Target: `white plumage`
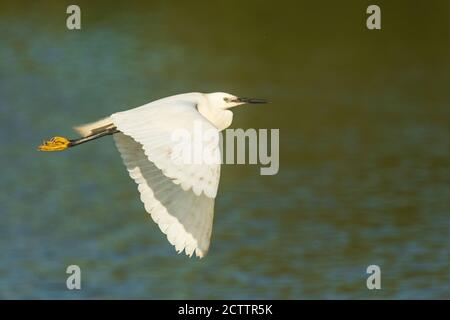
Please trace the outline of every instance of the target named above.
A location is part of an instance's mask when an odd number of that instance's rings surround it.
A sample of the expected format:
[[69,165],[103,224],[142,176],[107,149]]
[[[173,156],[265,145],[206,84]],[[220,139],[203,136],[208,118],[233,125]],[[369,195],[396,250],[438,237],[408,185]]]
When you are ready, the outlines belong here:
[[[198,112],[194,103],[185,99],[166,99],[166,101],[159,101],[134,109],[114,114],[111,117],[113,123],[121,133],[115,135],[115,141],[130,175],[138,185],[138,189],[146,210],[179,253],[185,250],[186,254],[190,256],[195,252],[198,257],[202,257],[208,252],[213,220],[214,200],[216,196],[220,175],[220,164],[193,164],[185,163],[177,164],[172,157],[176,142],[171,138],[174,130],[185,129],[192,133],[195,122],[201,122],[206,129],[218,130]],[[217,143],[214,148],[220,148]]]
[[[195,125],[204,132],[213,130],[218,133],[217,128],[197,111],[195,103],[186,100],[170,101],[152,103],[127,111],[116,113],[111,116],[112,121],[119,131],[132,138],[141,145],[147,158],[152,162],[168,177],[172,179],[174,183],[181,185],[184,191],[192,189],[197,196],[203,193],[212,199],[216,197],[220,174],[220,164],[209,164],[201,159],[201,163],[187,163],[182,159],[178,159],[175,152],[179,145],[179,141],[174,140],[172,135],[178,130],[178,132],[188,132],[194,134]],[[198,141],[203,144],[201,150],[209,153],[220,152],[218,141],[213,145],[207,145],[207,141],[214,144],[213,140],[206,141]],[[193,149],[189,145],[185,147]]]
[[178,252],[184,251],[191,257],[194,253],[201,258],[208,252],[212,230],[214,210],[214,203],[219,183],[221,158],[219,144],[219,132],[231,125],[233,117],[230,108],[247,103],[267,103],[260,99],[240,98],[230,94],[217,92],[208,94],[196,93],[181,94],[158,100],[130,110],[116,113],[97,121],[73,128],[82,136],[79,140],[56,136],[37,147],[41,151],[61,151],[112,134],[131,178],[137,183],[140,196],[146,210]]
[[214,204],[214,198],[209,197],[204,194],[196,195],[192,189],[184,190],[180,185],[176,184],[168,177],[152,162],[148,160],[141,145],[130,137],[122,133],[114,134],[114,139],[131,178],[137,183],[141,201],[144,203],[146,211],[151,214],[152,219],[156,222],[163,233],[167,235],[168,240],[175,247],[178,252],[185,250],[186,254],[190,256],[195,252],[198,257],[203,257],[208,250],[212,228]]
[[[214,210],[214,204],[220,177],[220,163],[211,163],[204,161],[200,163],[187,163],[180,161],[174,153],[177,146],[172,136],[175,130],[183,130],[193,133],[195,125],[200,124],[202,129],[212,131],[217,133],[230,125],[232,121],[232,112],[226,109],[245,103],[233,95],[222,93],[205,94],[199,93],[188,93],[161,99],[133,109],[117,113],[99,121],[74,128],[83,136],[87,136],[105,128],[116,127],[119,132],[114,135],[115,142],[131,178],[137,183],[140,196],[146,210],[178,252],[184,252],[191,257],[195,251],[196,256],[203,257],[208,251],[212,229]],[[218,139],[204,139],[202,143],[202,150],[212,157],[220,155]]]

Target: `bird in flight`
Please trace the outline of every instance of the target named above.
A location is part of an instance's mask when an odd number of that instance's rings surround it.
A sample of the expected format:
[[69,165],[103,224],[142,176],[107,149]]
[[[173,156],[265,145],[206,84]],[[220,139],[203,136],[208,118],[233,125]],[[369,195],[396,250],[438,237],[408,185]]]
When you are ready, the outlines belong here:
[[[220,162],[208,161],[193,162],[185,161],[177,161],[176,150],[180,143],[172,137],[177,130],[194,134],[195,124],[201,124],[202,129],[218,133],[231,125],[233,116],[231,108],[248,103],[253,104],[267,103],[265,100],[239,97],[225,93],[217,92],[208,94],[198,93],[189,93],[176,95],[157,100],[136,108],[114,114],[92,123],[74,127],[81,137],[73,140],[62,137],[55,137],[39,146],[39,151],[61,151],[112,134],[117,147],[130,176],[137,184],[141,200],[154,221],[179,253],[183,251],[190,257],[194,254],[201,259],[208,252],[213,223],[214,207],[220,176]],[[201,139],[202,151],[211,154],[220,154],[219,141],[215,139]]]

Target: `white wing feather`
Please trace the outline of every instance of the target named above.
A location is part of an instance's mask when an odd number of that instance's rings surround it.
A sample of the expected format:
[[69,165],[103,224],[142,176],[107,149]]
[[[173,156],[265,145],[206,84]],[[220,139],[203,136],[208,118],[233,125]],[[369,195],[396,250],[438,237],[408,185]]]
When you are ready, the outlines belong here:
[[[214,199],[216,195],[220,176],[220,163],[188,163],[175,161],[174,155],[180,142],[173,139],[174,130],[186,130],[194,135],[194,125],[200,124],[203,130],[214,130],[218,133],[217,129],[198,112],[193,103],[174,96],[175,99],[164,99],[130,110],[113,114],[111,118],[118,130],[122,132],[114,135],[115,141],[130,175],[138,185],[138,189],[146,209],[168,239],[178,252],[185,250],[187,255],[191,256],[195,252],[198,257],[203,257],[208,251],[213,221]],[[208,139],[202,142],[202,152],[207,153],[211,160],[220,153],[218,140]]]
[[214,199],[203,194],[197,195],[191,190],[184,190],[181,186],[176,184],[147,158],[141,145],[129,137],[121,133],[116,133],[114,138],[123,160],[131,177],[137,183],[141,198],[147,212],[151,214],[152,219],[156,222],[163,233],[167,235],[168,241],[175,247],[178,252],[185,250],[186,254],[190,256],[195,252],[198,257],[203,257],[208,251],[212,229],[214,205]]
[[[193,102],[182,100],[169,100],[165,99],[160,102],[156,101],[140,107],[126,111],[113,114],[111,118],[117,129],[141,144],[147,158],[155,164],[167,177],[172,178],[174,183],[180,184],[184,191],[192,189],[197,196],[202,193],[211,198],[216,197],[220,174],[220,154],[218,136],[218,130],[198,112]],[[202,146],[201,151],[210,159],[219,160],[214,163],[208,163],[202,160],[201,164],[197,162],[175,161],[180,147],[180,141],[175,141],[173,135],[176,130],[184,130],[195,136],[194,128],[201,125],[202,132],[213,132],[217,133],[217,139],[210,138],[201,141]]]

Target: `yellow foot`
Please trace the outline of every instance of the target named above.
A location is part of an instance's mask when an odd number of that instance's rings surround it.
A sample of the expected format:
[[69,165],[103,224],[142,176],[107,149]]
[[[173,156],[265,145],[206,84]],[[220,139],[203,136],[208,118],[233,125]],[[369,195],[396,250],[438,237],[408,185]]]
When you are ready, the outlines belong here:
[[68,148],[70,144],[70,142],[67,138],[61,137],[54,137],[48,141],[44,141],[43,144],[38,147],[38,150],[43,151],[59,151],[64,150]]

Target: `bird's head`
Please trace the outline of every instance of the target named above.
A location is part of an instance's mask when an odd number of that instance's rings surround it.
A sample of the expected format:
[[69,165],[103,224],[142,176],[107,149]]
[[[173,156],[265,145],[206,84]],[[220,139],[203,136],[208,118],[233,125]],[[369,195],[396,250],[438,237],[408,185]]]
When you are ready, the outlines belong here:
[[212,106],[222,109],[227,109],[241,105],[246,104],[262,104],[268,101],[261,99],[238,97],[231,94],[219,92],[212,93],[206,94],[206,96]]

